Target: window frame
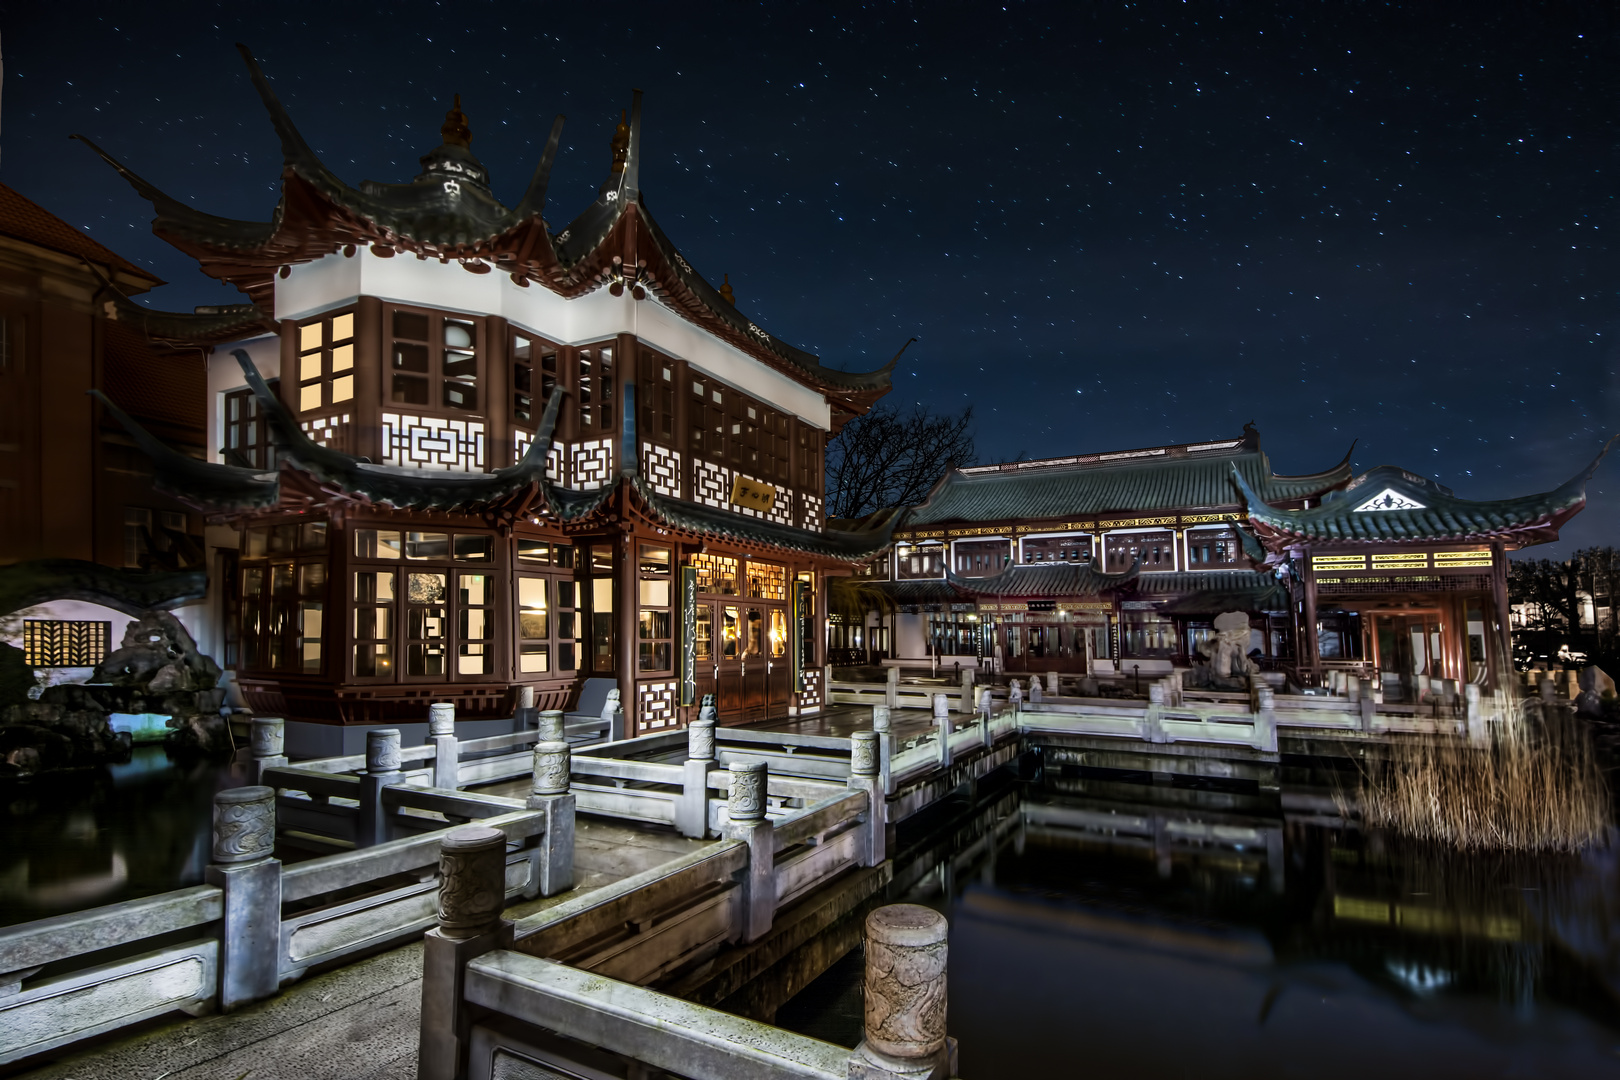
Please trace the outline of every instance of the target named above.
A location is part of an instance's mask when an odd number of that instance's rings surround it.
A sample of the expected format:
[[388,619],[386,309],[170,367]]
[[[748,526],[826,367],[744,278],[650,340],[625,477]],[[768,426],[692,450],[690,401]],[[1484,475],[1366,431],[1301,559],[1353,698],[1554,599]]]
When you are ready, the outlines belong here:
[[[295,414],[301,418],[315,417],[327,410],[353,409],[355,391],[358,311],[354,306],[332,310],[297,324],[293,330],[294,340],[293,378],[296,389]],[[320,327],[319,340],[312,345],[308,342],[308,331]],[[312,357],[316,367],[312,375],[306,368]],[[312,390],[317,401],[311,404],[305,399]]]
[[[538,541],[547,545],[547,556],[544,560],[514,556],[513,591],[513,636],[515,661],[512,677],[517,683],[557,679],[573,679],[579,676],[579,665],[583,652],[580,592],[575,576],[577,553],[573,541],[550,537],[518,536],[518,540]],[[522,580],[544,580],[548,632],[545,637],[526,637],[523,632]],[[543,673],[522,671],[523,646],[528,643],[546,644],[547,668]],[[567,551],[566,558],[560,556],[561,551]]]
[[[490,337],[487,317],[403,304],[390,304],[385,307],[383,333],[384,350],[381,406],[384,410],[418,414],[442,418],[487,418],[490,411],[488,397],[488,358]],[[472,343],[468,350],[449,346],[445,339],[445,323],[464,324],[470,327]],[[401,379],[422,381],[426,386],[426,401],[419,403],[400,399],[395,393]],[[471,352],[472,372],[470,376],[447,374],[446,353]],[[399,349],[401,345],[424,349],[425,370],[415,370],[401,365]],[[400,332],[401,315],[426,318],[426,329],[424,338],[406,336]],[[452,385],[472,389],[474,401],[470,407],[447,404],[446,398]]]

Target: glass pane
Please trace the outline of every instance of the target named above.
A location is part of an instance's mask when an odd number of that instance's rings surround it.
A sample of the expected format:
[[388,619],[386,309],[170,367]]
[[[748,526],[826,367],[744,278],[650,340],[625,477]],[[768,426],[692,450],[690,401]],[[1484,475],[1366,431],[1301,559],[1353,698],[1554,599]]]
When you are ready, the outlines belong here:
[[763,625],[763,614],[761,610],[756,608],[747,609],[748,630],[746,644],[746,656],[760,656],[762,651]]
[[613,581],[609,578],[596,578],[591,581],[592,589],[592,603],[593,611],[600,614],[611,614],[614,609],[613,604]]
[[299,596],[310,599],[319,599],[324,596],[326,580],[326,564],[318,562],[299,564]]
[[428,369],[428,349],[424,346],[395,343],[393,360],[393,371],[398,372],[427,373]]
[[388,606],[356,606],[354,636],[358,639],[387,639],[392,637],[392,623],[393,609]]
[[303,412],[318,409],[322,403],[322,385],[318,381],[309,385],[300,387],[299,396],[299,410]]
[[490,579],[486,574],[458,574],[459,599],[461,604],[480,606],[490,604]]
[[483,675],[491,673],[493,658],[488,645],[480,643],[465,643],[459,646],[457,673],[463,675]]
[[364,642],[354,646],[354,676],[359,677],[372,677],[392,675],[393,665],[392,645],[385,642]]
[[263,557],[267,552],[268,529],[261,527],[247,529],[244,539],[243,558]]
[[449,560],[449,533],[409,532],[405,534],[405,558],[413,560]]
[[445,616],[445,608],[413,607],[410,611],[408,628],[410,638],[417,640],[441,640],[446,637]]
[[394,336],[419,341],[426,341],[428,337],[428,319],[426,315],[403,312],[395,312],[394,317]]
[[443,325],[444,344],[446,348],[463,349],[470,349],[473,345],[473,327],[471,323],[446,319]]
[[547,540],[518,537],[517,542],[517,553],[520,560],[543,565],[550,563],[551,549],[551,542]]
[[724,607],[722,611],[722,656],[726,659],[736,659],[739,654],[739,609],[732,607]]
[[576,645],[571,641],[559,641],[557,648],[557,671],[562,672],[570,672],[576,670]]
[[355,555],[359,558],[396,560],[401,556],[401,532],[391,530],[360,529],[355,531],[356,543]]
[[786,612],[781,609],[771,609],[770,616],[769,647],[771,657],[780,658],[786,656],[787,644],[787,619]]
[[549,614],[543,610],[522,609],[519,615],[519,637],[527,640],[544,639],[549,638]]
[[312,521],[304,523],[301,527],[299,542],[299,551],[320,551],[325,549],[327,534],[327,521]]
[[712,661],[712,609],[706,605],[699,605],[695,612],[695,638],[694,655],[697,661],[702,662]]
[[271,571],[271,593],[276,596],[286,596],[292,593],[294,580],[292,563],[273,565]]
[[354,316],[352,312],[333,316],[331,325],[332,329],[331,340],[335,342],[345,341],[353,336],[353,330]]
[[[317,351],[300,357],[299,366],[299,375],[301,383],[319,379],[323,373],[321,353]],[[304,387],[305,392],[312,388]],[[315,388],[317,395],[320,389]]]
[[572,579],[561,579],[556,582],[557,592],[557,607],[567,609],[578,607],[575,598],[576,584]]
[[639,617],[639,637],[645,639],[663,639],[671,637],[672,615],[667,611],[642,611]]
[[413,644],[408,648],[407,665],[407,674],[413,676],[443,676],[445,672],[445,646],[437,644]]
[[425,378],[397,374],[393,376],[391,388],[391,401],[401,404],[424,406],[428,403],[428,384]]
[[521,645],[519,657],[519,673],[546,673],[549,669],[549,645],[545,643],[531,642],[525,642]]
[[407,597],[412,604],[442,604],[446,598],[446,575],[442,573],[410,573],[408,577]]
[[669,642],[644,642],[639,645],[638,668],[644,672],[656,672],[670,670],[671,646]]
[[671,583],[667,580],[660,581],[640,581],[640,604],[645,607],[668,607],[670,603],[670,593]]
[[481,608],[463,608],[459,615],[459,630],[461,639],[465,641],[476,641],[487,640],[493,636],[489,610]]
[[575,549],[572,545],[556,544],[553,549],[553,555],[554,565],[563,568],[573,568],[575,564]]
[[590,544],[589,549],[590,568],[594,573],[611,572],[614,564],[613,557],[613,548],[611,544]]
[[644,575],[668,575],[671,567],[671,549],[640,545],[640,572]]
[[285,524],[273,527],[270,533],[270,540],[269,549],[272,554],[281,553],[289,553],[297,550],[299,531],[299,526],[295,524]]
[[613,618],[611,614],[595,613],[592,620],[593,671],[600,673],[606,673],[614,671],[616,667],[613,648]]
[[323,322],[317,321],[300,327],[299,338],[299,348],[301,352],[319,348],[323,343]]
[[352,400],[354,396],[354,380],[352,375],[344,375],[334,379],[332,385],[332,403],[335,404]]
[[306,603],[301,605],[301,634],[302,670],[306,673],[319,673],[321,668],[322,646],[323,604],[315,603]]
[[242,595],[250,597],[256,597],[263,590],[264,568],[251,568],[242,570]]
[[491,560],[492,550],[492,538],[488,536],[458,534],[454,538],[454,555],[457,560],[487,562]]
[[577,639],[576,626],[576,614],[572,612],[558,612],[557,633],[559,639]]
[[467,410],[475,410],[479,407],[476,388],[469,383],[458,381],[446,381],[443,386],[443,407]]

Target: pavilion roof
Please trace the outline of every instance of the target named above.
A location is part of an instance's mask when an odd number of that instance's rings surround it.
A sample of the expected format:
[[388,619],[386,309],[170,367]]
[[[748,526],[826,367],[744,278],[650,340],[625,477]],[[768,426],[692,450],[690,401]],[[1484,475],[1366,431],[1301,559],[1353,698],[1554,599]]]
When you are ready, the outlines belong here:
[[1157,608],[1159,614],[1185,615],[1216,614],[1228,611],[1288,611],[1290,600],[1288,591],[1271,570],[1259,571],[1227,571],[1150,573],[1141,575],[1135,583],[1137,595],[1145,598],[1168,595],[1175,597]]
[[1053,598],[1100,595],[1104,592],[1123,588],[1140,576],[1140,564],[1135,562],[1126,572],[1115,574],[1097,572],[1092,563],[1052,562],[1010,565],[997,575],[981,578],[965,578],[947,570],[946,581],[961,593],[976,600],[1003,597],[1034,598]]
[[628,287],[638,300],[649,292],[685,318],[799,382],[826,393],[845,414],[863,412],[889,388],[894,362],[873,372],[855,373],[824,366],[816,356],[787,344],[750,321],[693,269],[651,217],[639,185],[641,94],[636,90],[630,118],[616,139],[614,165],[595,202],[555,236],[542,216],[551,170],[561,135],[562,117],[556,118],[544,152],[520,201],[509,209],[490,191],[487,172],[469,148],[471,134],[457,101],[440,132],[445,143],[421,158],[423,172],[407,184],[364,182],[353,188],[325,166],[298,131],[246,47],[238,45],[280,140],[283,154],[282,195],[269,221],[242,221],[205,214],[164,193],[78,135],[155,207],[154,233],[198,260],[204,272],[242,288],[264,312],[272,309],[274,277],[282,268],[369,246],[375,256],[403,254],[458,262],[471,273],[504,272],[520,285],[537,285],[569,298],[606,287],[618,294]]
[[1588,465],[1556,490],[1512,499],[1488,501],[1464,500],[1439,483],[1395,466],[1381,466],[1364,473],[1311,509],[1285,510],[1269,505],[1269,500],[1234,469],[1234,480],[1243,492],[1251,525],[1268,550],[1277,554],[1294,542],[1363,544],[1368,543],[1462,541],[1503,541],[1516,548],[1557,539],[1559,527],[1586,505],[1586,484],[1608,451],[1620,437],[1612,437]]
[[921,505],[911,509],[903,529],[953,522],[1023,521],[1137,512],[1159,512],[1198,508],[1242,507],[1243,502],[1233,474],[1274,502],[1300,501],[1318,496],[1348,482],[1352,475],[1349,457],[1324,472],[1300,476],[1276,475],[1259,445],[1258,434],[1250,429],[1243,438],[956,470],[948,474]]

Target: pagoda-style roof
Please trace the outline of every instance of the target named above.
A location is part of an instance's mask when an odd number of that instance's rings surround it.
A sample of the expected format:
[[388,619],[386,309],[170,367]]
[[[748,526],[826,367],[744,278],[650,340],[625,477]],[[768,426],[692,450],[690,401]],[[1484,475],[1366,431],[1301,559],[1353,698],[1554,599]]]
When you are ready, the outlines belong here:
[[1163,596],[1174,597],[1157,609],[1159,614],[1178,615],[1212,615],[1230,611],[1259,612],[1289,610],[1289,592],[1272,571],[1204,571],[1141,574],[1135,583],[1135,594],[1145,599]]
[[547,146],[520,201],[509,209],[493,195],[486,170],[470,150],[471,131],[458,99],[441,129],[442,145],[421,158],[423,171],[409,183],[364,182],[353,188],[325,166],[303,138],[245,46],[238,46],[280,139],[283,157],[281,198],[268,222],[241,221],[205,214],[164,193],[81,137],[155,207],[154,233],[197,260],[205,273],[238,286],[265,312],[273,311],[274,277],[287,267],[369,247],[374,256],[405,254],[459,263],[471,273],[504,272],[521,286],[538,285],[567,298],[607,287],[617,295],[627,287],[638,300],[651,291],[659,301],[733,346],[832,399],[843,414],[863,412],[889,388],[894,362],[874,372],[854,373],[823,366],[817,357],[785,343],[749,320],[692,268],[651,217],[639,185],[641,158],[641,94],[636,90],[629,120],[615,136],[613,167],[595,202],[554,237],[542,215],[563,119],[556,118]]
[[1250,428],[1242,438],[961,469],[950,472],[906,519],[904,529],[959,522],[1019,522],[1130,513],[1158,513],[1197,508],[1240,508],[1244,502],[1232,476],[1239,476],[1272,503],[1299,502],[1318,497],[1348,482],[1352,475],[1349,457],[1324,472],[1299,476],[1277,475],[1259,445],[1258,434]]
[[1504,541],[1510,549],[1556,540],[1560,527],[1586,505],[1586,485],[1607,452],[1620,438],[1619,434],[1608,441],[1590,464],[1554,491],[1505,500],[1474,501],[1458,498],[1450,489],[1420,475],[1394,466],[1380,466],[1360,475],[1344,488],[1309,509],[1289,510],[1277,508],[1234,467],[1234,481],[1242,490],[1251,524],[1267,549],[1275,554],[1298,542],[1357,544],[1404,542],[1457,542]]
[[[223,517],[333,505],[372,506],[398,511],[475,516],[494,526],[507,526],[521,518],[549,518],[563,525],[594,525],[622,497],[655,524],[699,538],[731,539],[744,544],[810,554],[850,563],[862,563],[891,544],[896,515],[858,527],[813,532],[658,495],[631,468],[603,487],[589,491],[569,490],[551,482],[545,472],[564,388],[554,388],[533,439],[517,464],[488,473],[441,472],[375,464],[312,441],[268,386],[244,349],[232,351],[259,403],[277,451],[278,469],[265,471],[197,460],[167,447],[103,395],[97,395],[153,461],[155,485],[207,514]],[[634,444],[633,413],[627,437]]]
[[203,306],[191,312],[171,312],[148,308],[131,300],[92,263],[87,263],[110,297],[113,322],[131,328],[156,345],[175,349],[211,346],[276,332],[276,323],[254,304]]
[[974,599],[1015,598],[1056,598],[1100,595],[1105,592],[1122,588],[1140,576],[1140,563],[1134,562],[1126,572],[1115,574],[1098,572],[1092,563],[1052,562],[1010,565],[998,574],[982,578],[965,578],[947,570],[946,581],[962,594]]

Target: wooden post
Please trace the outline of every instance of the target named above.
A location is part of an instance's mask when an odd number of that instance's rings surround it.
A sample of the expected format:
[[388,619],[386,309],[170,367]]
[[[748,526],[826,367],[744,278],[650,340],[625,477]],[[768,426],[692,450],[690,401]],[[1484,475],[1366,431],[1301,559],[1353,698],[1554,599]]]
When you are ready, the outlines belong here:
[[1493,542],[1492,547],[1492,580],[1493,596],[1498,634],[1500,671],[1497,663],[1490,663],[1490,650],[1487,648],[1487,664],[1489,671],[1489,688],[1494,690],[1510,684],[1513,670],[1513,657],[1507,579],[1508,560],[1502,542]]
[[1314,573],[1310,567],[1310,556],[1308,548],[1302,561],[1305,582],[1304,613],[1304,624],[1301,631],[1299,645],[1301,665],[1310,671],[1313,683],[1319,682],[1318,645],[1316,634],[1317,587]]
[[275,790],[265,786],[250,786],[224,790],[214,796],[212,863],[205,870],[205,881],[223,890],[224,909],[220,937],[221,942],[219,988],[219,1007],[226,1012],[279,992],[281,927],[281,863],[273,857],[275,840]]
[[[516,463],[517,457],[512,425],[510,339],[510,328],[506,319],[499,316],[489,316],[483,320],[483,369],[481,379],[482,410],[486,420],[486,469],[489,473]],[[544,409],[535,386],[534,407]]]
[[480,825],[468,825],[451,831],[440,841],[440,882],[437,926],[425,933],[417,1080],[458,1080],[466,1075],[472,1018],[463,998],[466,962],[491,951],[511,947],[512,924],[501,919],[505,890],[505,836],[500,830]]
[[[381,416],[386,395],[383,372],[390,362],[386,354],[391,336],[391,328],[384,325],[385,318],[382,303],[376,296],[361,296],[358,300],[355,315],[355,342],[354,395],[349,444],[350,453],[381,463],[384,455]],[[371,258],[369,251],[363,248],[356,258]]]
[[618,641],[617,646],[618,678],[621,702],[625,720],[624,738],[639,735],[639,718],[636,706],[636,674],[638,659],[638,624],[639,584],[637,538],[633,530],[623,533],[622,552],[618,569]]

